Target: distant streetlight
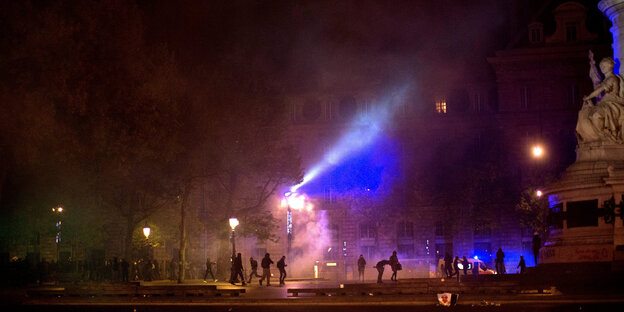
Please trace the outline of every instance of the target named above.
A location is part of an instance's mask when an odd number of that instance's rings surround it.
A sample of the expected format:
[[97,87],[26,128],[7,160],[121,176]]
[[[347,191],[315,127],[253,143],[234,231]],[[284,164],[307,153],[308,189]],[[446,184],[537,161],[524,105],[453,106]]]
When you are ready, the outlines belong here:
[[144,228],[143,229],[143,233],[146,239],[148,239],[151,233],[151,228],[146,224]]
[[544,153],[544,152],[543,148],[539,145],[534,145],[532,149],[532,153],[533,157],[538,158],[542,157]]
[[543,192],[541,190],[537,190],[536,193],[536,195],[539,199],[543,194]]

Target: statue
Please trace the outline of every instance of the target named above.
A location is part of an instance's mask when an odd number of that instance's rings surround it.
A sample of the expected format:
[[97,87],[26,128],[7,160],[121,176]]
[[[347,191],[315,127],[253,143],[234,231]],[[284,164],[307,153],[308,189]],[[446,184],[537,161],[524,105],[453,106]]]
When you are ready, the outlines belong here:
[[[589,53],[590,63],[590,77],[594,84],[594,91],[583,98],[583,106],[579,113],[576,129],[576,133],[579,144],[593,142],[614,142],[620,144],[624,144],[624,78],[614,73],[614,62],[612,58],[604,58],[599,65],[601,71],[604,75],[604,79],[600,82],[600,76],[595,68],[595,64],[591,50]],[[596,98],[596,105],[591,101]]]

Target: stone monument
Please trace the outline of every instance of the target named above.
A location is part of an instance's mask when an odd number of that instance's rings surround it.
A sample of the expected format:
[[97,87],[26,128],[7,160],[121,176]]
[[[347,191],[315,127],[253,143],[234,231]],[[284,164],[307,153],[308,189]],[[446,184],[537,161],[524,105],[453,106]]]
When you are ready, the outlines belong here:
[[624,30],[624,0],[601,0],[597,6],[614,23],[612,28],[614,59],[606,58],[599,62],[602,80],[590,51],[590,77],[594,85],[594,91],[585,97],[583,107],[579,112],[576,132],[578,141],[576,162],[568,168],[563,178],[547,188],[549,207],[549,236],[540,252],[540,265],[548,266],[552,264],[571,263],[581,264],[586,270],[589,266],[600,267],[606,270],[624,270],[624,226],[622,212],[624,208],[624,78],[617,73],[619,63],[624,59]]

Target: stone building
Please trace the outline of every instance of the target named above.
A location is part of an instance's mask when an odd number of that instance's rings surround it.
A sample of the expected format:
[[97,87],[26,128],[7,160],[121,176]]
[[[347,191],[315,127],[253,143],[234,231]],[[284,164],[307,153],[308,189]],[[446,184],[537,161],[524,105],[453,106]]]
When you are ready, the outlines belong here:
[[[331,239],[317,258],[322,263],[336,263],[337,276],[352,276],[358,255],[363,253],[370,266],[397,250],[407,268],[402,275],[427,276],[434,273],[438,258],[448,252],[453,255],[482,258],[493,266],[493,257],[499,247],[506,252],[507,272],[514,272],[521,253],[532,266],[531,241],[533,230],[522,227],[514,210],[518,194],[505,194],[492,203],[467,198],[465,206],[455,204],[445,207],[445,200],[422,193],[438,191],[428,184],[427,175],[436,175],[436,157],[457,159],[468,166],[478,160],[465,158],[481,154],[468,154],[469,149],[485,149],[493,143],[493,153],[500,153],[507,171],[501,181],[510,181],[518,190],[544,187],[548,181],[546,173],[558,174],[574,160],[576,118],[582,103],[581,98],[593,89],[588,76],[588,51],[592,50],[597,59],[611,54],[608,41],[607,23],[596,7],[587,7],[577,2],[552,1],[534,8],[534,13],[512,34],[506,46],[487,59],[494,73],[489,80],[473,81],[467,78],[460,88],[432,90],[402,100],[388,136],[400,144],[402,182],[395,184],[399,188],[382,203],[373,204],[380,214],[370,217],[361,212],[362,203],[353,199],[354,193],[336,189],[337,176],[319,178],[318,189],[310,197],[316,203],[315,209],[327,211]],[[346,91],[333,89],[291,98],[292,139],[300,148],[304,163],[309,168],[332,149],[334,143],[347,131],[357,126],[352,121],[360,116],[375,113],[374,106],[382,100],[368,88],[357,88]],[[530,147],[540,143],[546,151],[542,159],[530,157]],[[488,223],[473,215],[485,210],[493,222]],[[487,190],[477,190],[473,184],[471,194],[488,194]],[[457,172],[470,175],[470,171]]]

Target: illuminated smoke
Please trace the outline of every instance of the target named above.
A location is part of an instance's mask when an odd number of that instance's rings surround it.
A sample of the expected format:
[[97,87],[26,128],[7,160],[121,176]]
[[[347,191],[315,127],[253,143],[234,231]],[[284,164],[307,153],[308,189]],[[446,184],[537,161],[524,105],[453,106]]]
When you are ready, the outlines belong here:
[[329,169],[341,164],[344,160],[370,146],[379,138],[403,101],[407,92],[407,87],[403,87],[387,96],[376,105],[366,114],[359,114],[351,123],[347,131],[333,146],[320,162],[312,167],[304,176],[303,181],[298,185],[292,187],[290,191],[294,192],[325,172]]
[[330,241],[328,231],[326,211],[312,209],[314,205],[306,200],[305,208],[299,209],[293,209],[293,229],[294,233],[292,249],[292,258],[288,261],[291,277],[306,277],[310,278],[314,276],[314,265],[316,260],[322,260],[323,250],[330,245]]

